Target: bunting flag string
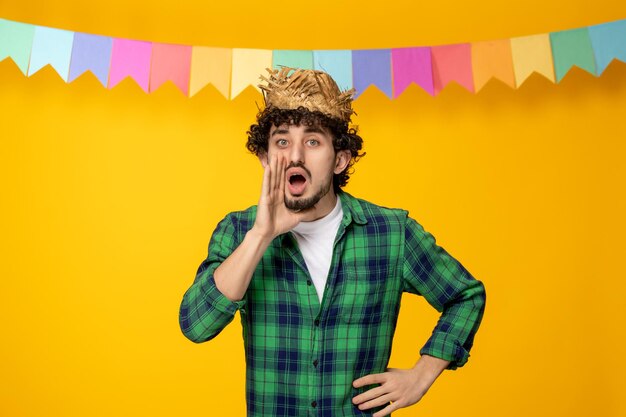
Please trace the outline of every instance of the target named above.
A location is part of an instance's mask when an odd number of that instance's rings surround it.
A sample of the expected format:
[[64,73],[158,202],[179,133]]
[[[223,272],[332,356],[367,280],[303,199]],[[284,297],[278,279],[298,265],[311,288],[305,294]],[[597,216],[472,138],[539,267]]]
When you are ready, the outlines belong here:
[[345,50],[281,50],[226,48],[169,44],[95,35],[13,21],[0,18],[0,62],[10,57],[25,76],[31,76],[47,65],[51,66],[65,82],[71,82],[89,70],[105,88],[112,88],[129,76],[148,94],[170,80],[185,96],[191,97],[211,83],[225,98],[233,99],[250,85],[258,90],[259,75],[265,73],[265,68],[296,67],[327,71],[343,90],[355,87],[357,97],[370,86],[375,86],[390,98],[397,98],[412,82],[432,96],[439,94],[449,83],[454,82],[476,94],[494,77],[514,89],[519,88],[532,73],[537,73],[554,83],[559,83],[574,66],[599,77],[614,58],[626,63],[626,19],[575,29],[489,41],[470,42],[446,45],[377,49]]

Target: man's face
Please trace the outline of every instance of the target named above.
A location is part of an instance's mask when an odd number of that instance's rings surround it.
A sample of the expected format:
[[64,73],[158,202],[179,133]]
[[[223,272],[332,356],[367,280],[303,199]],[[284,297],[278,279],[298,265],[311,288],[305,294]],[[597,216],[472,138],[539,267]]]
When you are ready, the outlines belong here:
[[269,133],[268,150],[268,158],[275,154],[282,154],[286,159],[287,163],[285,191],[285,204],[290,210],[299,211],[311,208],[319,203],[326,204],[334,200],[333,179],[333,174],[342,172],[346,166],[349,159],[345,150],[336,154],[333,147],[331,134],[326,130],[318,126],[292,125],[285,124],[280,126],[272,126]]

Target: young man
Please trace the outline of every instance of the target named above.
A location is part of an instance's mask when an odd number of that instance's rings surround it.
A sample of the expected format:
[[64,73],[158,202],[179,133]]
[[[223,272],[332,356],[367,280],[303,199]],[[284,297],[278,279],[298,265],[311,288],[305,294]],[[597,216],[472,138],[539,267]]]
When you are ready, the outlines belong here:
[[[360,156],[362,139],[349,127],[353,89],[342,93],[329,75],[319,71],[285,68],[271,72],[262,88],[266,106],[248,133],[248,148],[259,157],[264,169],[259,205],[228,214],[218,225],[209,244],[208,257],[200,265],[194,283],[184,295],[180,310],[180,326],[186,337],[198,343],[213,339],[240,310],[246,358],[246,394],[248,417],[317,416],[331,417],[372,415],[380,417],[419,401],[442,371],[465,365],[484,312],[485,287],[441,247],[405,210],[382,208],[341,191],[348,179],[348,170]],[[386,369],[403,291],[421,295],[442,314],[432,334],[420,351],[421,356],[412,369]]]

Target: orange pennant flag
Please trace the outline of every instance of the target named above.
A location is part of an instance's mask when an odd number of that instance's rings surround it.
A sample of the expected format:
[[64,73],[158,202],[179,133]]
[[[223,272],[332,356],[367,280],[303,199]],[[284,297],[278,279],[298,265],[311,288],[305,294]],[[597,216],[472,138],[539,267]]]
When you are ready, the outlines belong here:
[[472,64],[474,84],[477,93],[493,76],[512,88],[516,88],[515,77],[513,66],[510,39],[479,42],[472,43]]
[[190,89],[190,96],[193,96],[210,83],[226,98],[228,98],[230,89],[232,61],[232,49],[225,48],[194,46],[192,53],[192,59]]

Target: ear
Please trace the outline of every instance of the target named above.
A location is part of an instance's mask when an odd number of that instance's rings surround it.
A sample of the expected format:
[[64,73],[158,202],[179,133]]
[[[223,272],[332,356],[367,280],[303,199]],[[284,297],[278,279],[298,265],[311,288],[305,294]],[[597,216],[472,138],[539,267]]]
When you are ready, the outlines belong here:
[[335,157],[335,167],[333,173],[338,174],[344,171],[348,165],[350,161],[351,157],[351,155],[350,151],[346,150],[342,150],[338,152],[337,153]]
[[264,169],[268,164],[268,156],[267,152],[260,152],[257,156],[263,167]]

